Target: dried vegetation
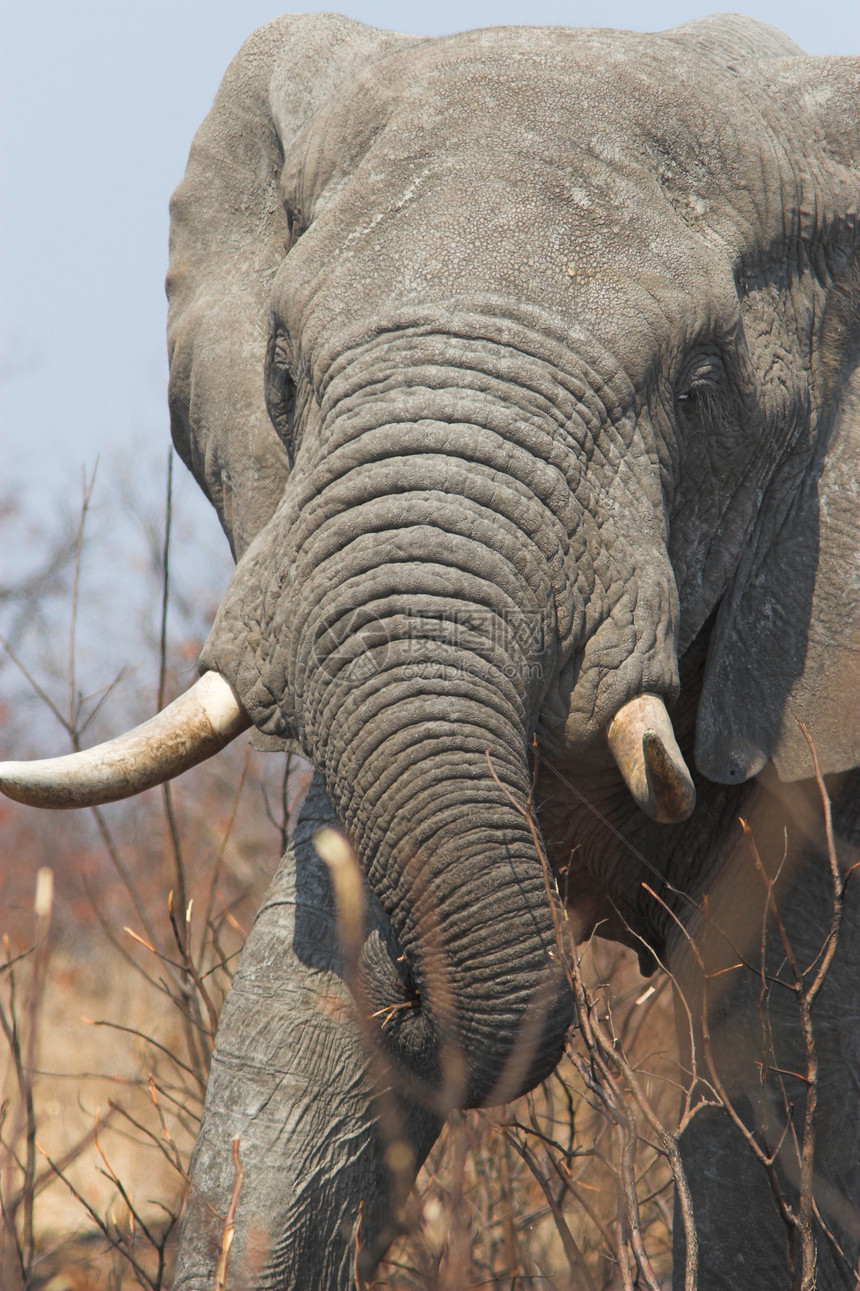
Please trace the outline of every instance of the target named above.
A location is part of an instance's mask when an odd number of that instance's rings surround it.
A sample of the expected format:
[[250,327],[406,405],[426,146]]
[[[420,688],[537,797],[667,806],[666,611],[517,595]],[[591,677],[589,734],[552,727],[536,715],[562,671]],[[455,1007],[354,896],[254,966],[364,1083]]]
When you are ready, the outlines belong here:
[[[245,934],[309,778],[307,767],[233,748],[168,788],[92,813],[33,813],[1,799],[3,948],[0,966],[0,1205],[2,1212],[0,1283],[9,1290],[92,1291],[167,1287],[218,1015]],[[452,1115],[407,1204],[400,1236],[372,1284],[398,1291],[552,1288],[586,1291],[669,1287],[671,1269],[674,1182],[688,1234],[687,1286],[695,1288],[695,1236],[676,1139],[679,1121],[694,1115],[676,1055],[670,984],[664,972],[644,983],[630,953],[596,940],[578,955],[563,925],[557,931],[577,1007],[578,1025],[558,1070],[536,1091],[503,1108]],[[77,591],[92,484],[86,487],[77,533],[46,554],[44,579],[35,574],[10,597],[17,636],[24,616],[41,616],[43,593],[67,586],[72,609],[64,640],[63,677],[4,670],[9,717],[24,685],[36,693],[63,729],[71,747],[90,741],[113,701],[116,681],[94,696],[80,696],[77,677]],[[152,558],[140,592],[158,603],[154,684],[138,689],[139,715],[183,689],[198,644],[191,634],[169,641],[170,488],[161,546],[148,537]],[[810,1232],[811,1198],[793,1221],[800,1229],[799,1284]],[[827,955],[799,995],[802,1015],[809,1018]],[[723,1099],[704,1054],[699,1088],[714,1103]],[[25,732],[10,719],[6,755]],[[834,860],[834,911],[842,898]]]

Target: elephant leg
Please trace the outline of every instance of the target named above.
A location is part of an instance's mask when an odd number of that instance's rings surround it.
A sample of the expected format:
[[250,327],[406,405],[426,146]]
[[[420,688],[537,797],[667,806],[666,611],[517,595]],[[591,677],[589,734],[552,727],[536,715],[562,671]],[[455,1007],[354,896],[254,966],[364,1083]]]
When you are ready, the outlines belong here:
[[[811,813],[813,786],[782,786],[780,810],[764,807],[778,823],[791,790],[795,813],[788,820],[788,847],[785,853],[781,830],[752,821],[762,861],[772,870],[786,857],[773,891],[786,941],[772,917],[764,922],[764,882],[747,855],[737,854],[711,904],[711,930],[701,930],[700,948],[710,946],[707,1016],[714,1067],[735,1110],[760,1143],[776,1155],[775,1178],[784,1204],[800,1217],[801,1158],[812,1067],[801,1021],[791,957],[809,985],[819,967],[834,908],[831,874],[820,828]],[[772,1291],[814,1285],[817,1291],[856,1288],[860,1247],[860,885],[855,874],[845,888],[839,946],[811,1012],[814,1059],[817,1064],[817,1106],[812,1163],[812,1191],[819,1216],[811,1218],[815,1248],[815,1281],[802,1283],[802,1234],[781,1213],[771,1177],[725,1109],[703,1106],[681,1136],[681,1150],[691,1190],[699,1249],[698,1291],[745,1291],[754,1286]],[[860,815],[856,774],[836,804],[837,848],[843,878],[860,859]],[[684,1240],[680,1214],[675,1214],[675,1289],[684,1286]],[[706,1043],[698,1036],[698,1074],[709,1079]],[[719,951],[717,926],[730,932]],[[701,983],[691,991],[701,1005]],[[742,958],[746,967],[728,968]]]
[[[351,1286],[356,1272],[369,1273],[395,1234],[397,1205],[440,1130],[439,1120],[370,1081],[367,1051],[345,981],[329,875],[311,843],[318,828],[338,823],[316,775],[297,826],[294,844],[282,860],[248,938],[220,1020],[200,1134],[191,1162],[191,1186],[182,1232],[175,1284],[176,1291],[212,1289],[235,1176],[230,1144],[238,1136],[242,1175],[226,1286],[240,1288],[301,1288],[305,1291],[333,1291]],[[369,895],[366,918],[369,935],[385,931],[386,917]],[[397,1174],[389,1170],[394,1147]]]

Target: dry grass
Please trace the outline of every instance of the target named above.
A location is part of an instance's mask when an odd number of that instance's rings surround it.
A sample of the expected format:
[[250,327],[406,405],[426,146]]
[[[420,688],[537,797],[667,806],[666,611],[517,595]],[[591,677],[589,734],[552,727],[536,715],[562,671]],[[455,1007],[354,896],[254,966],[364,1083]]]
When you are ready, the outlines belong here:
[[[92,812],[35,812],[0,798],[0,901],[3,954],[0,960],[0,1204],[0,1286],[6,1291],[21,1287],[86,1288],[169,1285],[177,1222],[184,1196],[187,1164],[198,1126],[217,1018],[243,939],[288,834],[291,804],[307,778],[305,768],[234,747],[169,788]],[[88,607],[77,605],[95,482],[85,480],[78,524],[65,534],[65,558],[55,537],[46,538],[44,563],[1,597],[16,641],[5,640],[6,756],[26,755],[33,694],[73,748],[141,719],[185,688],[200,646],[191,609],[179,617],[187,632],[168,644],[172,495],[170,473],[161,542],[144,526],[144,558],[137,564],[140,598],[156,611],[142,614],[156,667],[155,685],[116,689],[114,681],[89,696],[80,692],[78,642]],[[17,636],[25,642],[35,623],[56,652],[39,658],[38,676],[18,659]],[[51,901],[39,914],[33,909],[38,880],[53,875]],[[65,628],[48,600],[65,586],[68,597]],[[89,639],[101,629],[98,605],[88,627]]]
[[[132,807],[105,810],[100,828],[90,829],[80,818],[34,813],[5,802],[0,810],[4,857],[18,857],[15,866],[3,865],[2,889],[5,972],[0,966],[0,1004],[9,1025],[0,1078],[3,1113],[0,1182],[5,1212],[3,1287],[169,1286],[170,1247],[161,1266],[158,1248],[181,1210],[188,1157],[196,1135],[215,1026],[234,962],[269,876],[257,858],[277,856],[284,819],[271,819],[263,794],[278,796],[259,755],[234,753],[222,757],[220,766],[193,771],[174,805],[173,820],[187,863],[187,900],[181,913],[169,894],[176,888],[174,836],[157,791]],[[37,873],[48,859],[57,880],[49,928],[38,929],[33,909]],[[26,1200],[32,1194],[34,1249],[28,1253]],[[132,893],[115,870],[116,859],[135,883]],[[301,768],[287,786],[291,797],[300,790]],[[35,1140],[35,1160],[27,1162],[27,1137]],[[13,1041],[20,1048],[20,1064],[10,1060]],[[98,1250],[95,1273],[84,1272]]]
[[[587,1088],[582,1047],[573,1035],[568,1051],[552,1077],[531,1093],[504,1108],[455,1114],[421,1173],[408,1212],[405,1233],[391,1251],[375,1285],[401,1291],[455,1291],[483,1287],[519,1289],[552,1287],[604,1291],[621,1286],[617,1249],[624,1220],[619,1211],[619,1141],[604,1108]],[[642,1073],[644,1086],[655,1110],[670,1126],[677,1113],[677,1070],[670,994],[665,977],[644,985],[632,953],[595,940],[582,956],[585,978],[604,1021],[611,1015],[624,1051]],[[643,1238],[657,1276],[667,1285],[671,1270],[671,1172],[665,1159],[642,1138],[638,1149],[637,1180]]]
[[[62,882],[40,969],[33,945],[35,876],[28,903],[18,898],[6,944],[5,1011],[16,1014],[23,1047],[31,1045],[29,1079],[37,1150],[33,1180],[34,1244],[27,1286],[55,1291],[169,1285],[173,1246],[212,1038],[207,1003],[195,1015],[182,1001],[168,969],[182,963],[175,937],[172,952],[149,950],[152,929],[164,948],[172,932],[166,897],[169,875],[151,876],[143,898],[151,933],[137,931],[133,901],[85,849],[79,860],[90,875],[75,899],[75,883]],[[544,1085],[505,1109],[454,1115],[422,1172],[399,1239],[374,1283],[397,1291],[547,1286],[607,1289],[618,1286],[617,1138],[602,1108],[588,1092],[573,1050]],[[216,1015],[237,953],[267,876],[253,864],[257,850],[275,856],[272,824],[253,810],[261,789],[246,770],[241,804],[218,817],[219,776],[200,770],[177,812],[191,873],[190,959]],[[585,968],[605,1018],[610,1013],[627,1052],[641,1067],[656,1107],[669,1119],[678,1094],[671,1080],[673,1027],[665,981],[645,988],[630,953],[596,942],[585,954]],[[666,1277],[671,1263],[671,1174],[662,1157],[645,1147],[637,1162],[645,1238],[656,1271]],[[20,1231],[23,1217],[13,1200],[28,1186],[21,1148],[28,1131],[14,1064],[3,1061],[3,1199]],[[171,839],[155,792],[110,837],[129,831],[134,841],[122,849],[128,871],[142,874],[160,831],[166,867]],[[30,813],[4,805],[5,840],[19,839],[25,855],[35,827]],[[4,1287],[17,1286],[8,1233]],[[220,855],[218,864],[197,877],[198,857]],[[51,838],[31,852],[39,861],[52,852]],[[231,822],[235,844],[223,848],[223,836]],[[57,818],[41,816],[51,836]],[[204,932],[202,907],[212,907]],[[167,1237],[163,1266],[158,1246]]]

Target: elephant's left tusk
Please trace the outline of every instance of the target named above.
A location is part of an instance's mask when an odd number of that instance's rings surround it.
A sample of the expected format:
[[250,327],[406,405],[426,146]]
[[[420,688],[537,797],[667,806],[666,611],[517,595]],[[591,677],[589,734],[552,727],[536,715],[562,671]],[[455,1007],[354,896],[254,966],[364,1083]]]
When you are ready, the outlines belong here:
[[111,741],[86,750],[53,759],[0,763],[0,790],[9,797],[29,805],[47,808],[72,808],[98,805],[125,798],[162,783],[215,754],[251,725],[251,720],[226,680],[215,672],[207,672],[185,693],[150,720]]
[[675,737],[671,721],[662,698],[656,695],[644,694],[633,699],[621,708],[607,729],[608,744],[620,771],[635,801],[647,814],[660,823],[678,823],[688,818],[696,803],[695,789]]

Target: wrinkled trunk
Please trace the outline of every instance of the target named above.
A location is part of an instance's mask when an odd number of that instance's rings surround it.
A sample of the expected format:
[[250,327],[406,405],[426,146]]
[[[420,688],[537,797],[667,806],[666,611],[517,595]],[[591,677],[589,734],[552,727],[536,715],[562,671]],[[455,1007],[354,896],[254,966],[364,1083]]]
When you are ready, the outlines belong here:
[[[204,654],[204,664],[230,679],[257,726],[276,736],[294,730],[320,772],[337,815],[357,848],[369,885],[390,917],[402,961],[397,972],[369,952],[362,963],[369,1002],[384,1019],[383,1037],[405,1076],[435,1090],[445,1108],[511,1096],[541,1079],[557,1063],[572,1008],[552,957],[555,935],[546,874],[525,813],[531,786],[528,746],[548,680],[556,674],[559,646],[555,605],[566,580],[562,564],[564,529],[540,496],[559,475],[491,430],[425,419],[426,407],[446,400],[459,410],[470,395],[487,423],[510,412],[472,393],[424,395],[412,416],[393,421],[391,401],[341,393],[330,408],[319,455],[304,447],[283,506],[240,564]],[[514,451],[528,490],[511,471],[499,472]]]
[[[810,1209],[806,1269],[816,1280],[802,1281],[804,1236],[801,1222],[795,1227],[781,1218],[770,1176],[725,1110],[714,1107],[701,1110],[681,1137],[681,1150],[690,1183],[699,1245],[698,1291],[744,1291],[751,1287],[816,1287],[818,1291],[836,1291],[852,1285],[860,1250],[860,888],[852,878],[845,891],[838,949],[810,1013],[811,1049],[807,1049],[787,946],[808,988],[820,967],[834,912],[833,890],[816,787],[811,783],[776,786],[775,797],[760,792],[753,798],[750,825],[764,865],[773,875],[784,857],[783,826],[788,823],[788,848],[773,895],[786,941],[771,916],[765,921],[765,886],[743,842],[711,891],[708,924],[690,928],[709,970],[706,1011],[711,1043],[697,1035],[697,1063],[703,1081],[709,1080],[708,1050],[733,1108],[766,1151],[776,1153],[775,1186],[799,1222],[803,1215],[802,1191],[813,1196],[820,1220]],[[842,879],[860,857],[860,781],[855,773],[840,785],[834,811]],[[673,964],[695,1009],[703,1004],[701,975],[682,946]],[[817,1104],[812,1155],[804,1166],[803,1140],[813,1071]],[[676,1213],[674,1287],[684,1287],[684,1229]],[[682,1046],[689,1040],[687,1014],[679,1014]],[[807,1168],[812,1185],[800,1186]]]
[[[340,817],[362,856],[369,885],[390,915],[404,967],[399,975],[390,972],[390,959],[365,958],[365,986],[373,1012],[383,1012],[385,1041],[407,1076],[440,1093],[443,1108],[506,1098],[541,1079],[557,1062],[570,1013],[566,993],[551,955],[555,941],[547,879],[525,813],[529,787],[524,710],[515,685],[504,677],[504,663],[514,660],[513,652],[438,608],[438,617],[394,617],[370,630],[385,633],[381,656],[350,638],[337,653],[355,656],[371,675],[341,689],[331,682],[332,653],[319,643],[317,670],[308,676],[304,697],[305,734]],[[440,572],[426,563],[407,577],[433,584]],[[396,566],[380,572],[389,589],[402,576]],[[466,650],[454,639],[456,633],[472,633],[476,644]],[[503,620],[490,613],[490,627]]]
[[[184,1222],[175,1284],[176,1291],[212,1291],[235,1174],[230,1145],[237,1135],[243,1177],[236,1215],[227,1286],[263,1288],[350,1286],[359,1244],[358,1271],[369,1274],[393,1236],[397,1209],[440,1128],[437,1117],[373,1087],[367,1071],[367,1054],[346,982],[328,873],[310,841],[319,828],[337,823],[317,776],[301,812],[293,846],[281,862],[249,936],[220,1020],[203,1121],[191,1166],[192,1185]],[[376,900],[367,892],[367,941],[389,944],[390,927]],[[402,1145],[395,1155],[397,1175],[388,1166],[393,1142]]]
[[[592,495],[570,393],[558,387],[575,423],[562,435],[545,394],[509,380],[510,352],[479,335],[469,339],[469,367],[451,368],[449,340],[403,329],[362,343],[335,362],[326,354],[324,381],[300,377],[295,400],[303,435],[284,502],[240,562],[202,659],[228,679],[259,729],[278,737],[294,732],[321,773],[332,805],[358,850],[368,883],[390,918],[404,962],[397,977],[365,958],[366,986],[372,1005],[386,1018],[385,1041],[407,1075],[444,1092],[442,1105],[471,1105],[514,1094],[540,1080],[557,1062],[572,1009],[552,959],[555,936],[546,874],[525,813],[531,786],[528,746],[548,697],[565,720],[573,688],[583,720],[565,738],[599,741],[620,706],[646,689],[670,694],[676,684],[673,585],[664,547],[664,518],[650,487],[639,488],[622,460],[604,495],[618,547],[608,554],[585,504]],[[633,531],[648,535],[640,568],[632,566]],[[443,1071],[446,1055],[459,1054],[462,1076]]]

